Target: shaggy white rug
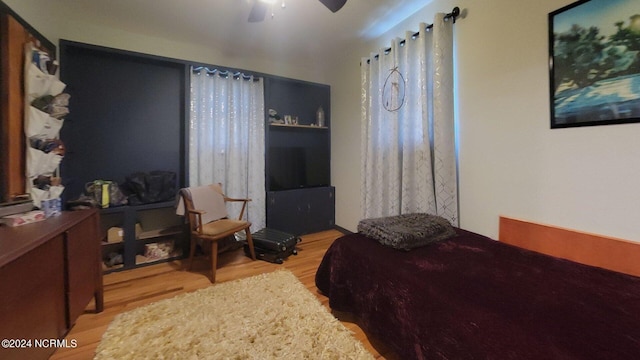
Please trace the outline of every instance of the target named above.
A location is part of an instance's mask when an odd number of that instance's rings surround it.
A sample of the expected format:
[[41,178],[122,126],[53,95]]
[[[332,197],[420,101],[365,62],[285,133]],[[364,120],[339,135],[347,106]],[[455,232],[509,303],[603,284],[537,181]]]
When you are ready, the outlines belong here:
[[207,288],[153,303],[119,315],[110,324],[97,349],[95,359],[305,359],[374,359],[361,343],[334,317],[322,305],[291,272],[284,270],[229,282],[217,284]]

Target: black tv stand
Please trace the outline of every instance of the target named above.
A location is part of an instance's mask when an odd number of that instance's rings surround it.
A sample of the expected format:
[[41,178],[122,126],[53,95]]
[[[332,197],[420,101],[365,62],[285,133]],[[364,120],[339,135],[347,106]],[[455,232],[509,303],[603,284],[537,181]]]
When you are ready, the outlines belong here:
[[331,186],[325,187],[317,187],[278,191],[271,191],[267,193],[267,227],[299,235],[321,231],[333,228],[335,224],[335,188]]

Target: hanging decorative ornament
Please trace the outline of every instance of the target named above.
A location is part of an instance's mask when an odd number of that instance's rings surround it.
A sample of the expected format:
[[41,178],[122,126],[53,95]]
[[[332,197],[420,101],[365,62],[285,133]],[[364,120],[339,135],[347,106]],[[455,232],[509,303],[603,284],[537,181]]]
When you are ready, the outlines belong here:
[[387,77],[384,84],[382,94],[382,101],[384,109],[390,112],[398,111],[404,104],[405,98],[405,90],[406,84],[403,76],[397,66],[390,70],[390,74]]

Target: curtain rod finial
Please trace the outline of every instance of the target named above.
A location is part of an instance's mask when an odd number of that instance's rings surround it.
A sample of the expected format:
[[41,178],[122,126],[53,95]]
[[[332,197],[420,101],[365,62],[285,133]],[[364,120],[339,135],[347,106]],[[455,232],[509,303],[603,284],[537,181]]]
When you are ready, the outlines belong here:
[[460,10],[458,6],[454,7],[451,13],[451,17],[453,18],[453,22],[455,23],[457,17],[460,15]]

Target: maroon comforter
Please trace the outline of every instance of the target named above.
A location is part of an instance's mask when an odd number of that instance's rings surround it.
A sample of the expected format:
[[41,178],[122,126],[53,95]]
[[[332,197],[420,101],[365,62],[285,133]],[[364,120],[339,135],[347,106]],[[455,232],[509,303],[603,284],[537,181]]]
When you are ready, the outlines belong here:
[[640,278],[582,265],[510,246],[464,230],[458,230],[457,237],[407,252],[386,247],[360,234],[351,234],[336,240],[328,250],[316,274],[316,286],[328,296],[333,310],[354,313],[364,331],[387,343],[402,359],[608,359],[640,359]]

